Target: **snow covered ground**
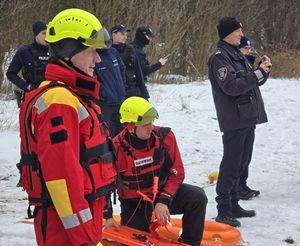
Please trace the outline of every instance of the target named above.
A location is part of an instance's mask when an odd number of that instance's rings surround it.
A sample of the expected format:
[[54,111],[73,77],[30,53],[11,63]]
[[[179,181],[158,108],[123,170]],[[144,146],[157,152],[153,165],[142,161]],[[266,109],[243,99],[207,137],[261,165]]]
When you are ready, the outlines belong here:
[[[253,200],[240,202],[243,208],[256,210],[257,216],[253,218],[240,219],[242,225],[240,229],[244,240],[252,246],[263,246],[300,245],[300,132],[300,80],[271,79],[261,88],[270,123],[257,126],[253,158],[248,182],[250,186],[261,191],[261,195]],[[221,134],[219,131],[214,107],[211,94],[211,89],[208,81],[176,85],[149,85],[151,100],[160,113],[160,117],[156,124],[172,127],[177,137],[186,169],[186,178],[185,182],[201,186],[208,186],[206,174],[217,170],[222,156]],[[35,245],[34,233],[31,225],[18,223],[21,219],[25,218],[27,206],[26,195],[21,189],[15,187],[18,180],[18,172],[14,166],[19,160],[18,113],[15,101],[0,101],[0,167],[0,246],[21,245]],[[216,217],[215,186],[205,188],[209,201],[207,209],[207,220]],[[285,241],[295,241],[290,245]],[[116,205],[115,212],[119,211]]]

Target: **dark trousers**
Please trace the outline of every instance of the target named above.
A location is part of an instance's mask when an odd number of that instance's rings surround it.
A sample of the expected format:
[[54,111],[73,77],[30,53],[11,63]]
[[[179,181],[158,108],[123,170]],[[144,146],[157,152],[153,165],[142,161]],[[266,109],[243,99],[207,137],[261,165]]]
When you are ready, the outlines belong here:
[[249,150],[247,151],[248,155],[249,156],[245,156],[245,160],[243,163],[243,169],[242,173],[240,177],[239,184],[239,192],[247,187],[247,181],[249,174],[249,167],[251,160],[253,151],[253,147],[255,138],[255,128],[253,131],[253,135],[252,132],[248,139],[249,143]]
[[224,132],[222,137],[223,141],[223,156],[221,164],[220,163],[218,182],[217,181],[216,191],[217,195],[216,200],[217,204],[218,214],[232,216],[232,208],[238,204],[239,199],[238,195],[239,191],[239,182],[242,174],[246,168],[247,170],[251,159],[253,147],[254,135],[255,127],[246,128]]
[[[199,246],[202,239],[203,234],[207,200],[204,190],[199,187],[187,184],[181,184],[169,208],[170,214],[183,214],[182,221],[182,233],[181,237],[183,242],[195,246]],[[152,209],[151,204],[143,201],[139,202],[135,200],[120,199],[121,205],[121,224],[144,231],[149,232],[149,225],[151,221]]]
[[120,122],[120,116],[119,111],[120,105],[104,105],[100,104],[103,120],[105,121],[108,127],[110,134],[111,138],[115,137],[122,129],[123,127],[121,123]]

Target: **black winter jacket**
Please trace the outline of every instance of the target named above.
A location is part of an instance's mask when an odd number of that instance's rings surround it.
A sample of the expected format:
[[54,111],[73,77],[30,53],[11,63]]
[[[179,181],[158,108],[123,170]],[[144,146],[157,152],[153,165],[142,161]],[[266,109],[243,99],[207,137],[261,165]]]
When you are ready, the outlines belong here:
[[[117,49],[126,68],[126,98],[130,96],[140,96],[146,99],[150,98],[147,88],[145,84],[144,78],[140,62],[133,46],[126,44],[113,44],[112,47],[116,49]],[[134,90],[134,92],[131,91]],[[135,89],[137,88],[138,90]]]
[[[48,46],[40,45],[34,41],[32,44],[26,45],[18,49],[11,62],[6,73],[7,78],[14,84],[22,90],[26,91],[30,83],[32,88],[37,88],[41,82],[45,80],[45,68],[48,62],[49,55]],[[17,74],[22,70],[22,78]]]
[[254,70],[245,57],[240,52],[237,47],[232,46],[221,39],[218,44],[217,50],[211,55],[208,62],[209,76],[212,88],[212,92],[218,119],[220,129],[222,132],[254,126],[261,123],[267,122],[267,118],[261,93],[258,86],[262,84],[267,80],[268,76],[263,70],[259,69]]
[[154,72],[158,70],[162,67],[161,63],[159,62],[156,63],[151,65],[147,59],[146,56],[145,52],[142,50],[144,49],[146,45],[142,43],[142,42],[135,38],[133,42],[131,43],[135,49],[139,60],[140,62],[144,77],[144,80],[147,81],[147,76]]

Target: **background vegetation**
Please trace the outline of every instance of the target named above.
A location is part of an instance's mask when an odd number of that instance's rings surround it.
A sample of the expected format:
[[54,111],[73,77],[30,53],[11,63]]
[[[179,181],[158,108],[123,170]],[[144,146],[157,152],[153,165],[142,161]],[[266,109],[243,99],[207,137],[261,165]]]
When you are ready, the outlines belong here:
[[[150,61],[155,62],[162,56],[171,54],[167,65],[152,77],[152,81],[165,80],[165,75],[170,74],[182,75],[191,79],[204,79],[207,73],[207,61],[209,54],[213,51],[218,39],[216,28],[219,19],[224,16],[234,16],[243,23],[243,32],[252,39],[254,46],[259,53],[271,56],[273,64],[272,77],[300,77],[300,63],[299,59],[300,49],[300,0],[263,0],[250,0],[246,1],[232,0],[127,0],[66,0],[62,1],[48,0],[0,0],[0,7],[0,64],[4,64],[0,70],[0,78],[5,78],[4,74],[9,59],[8,52],[16,49],[24,44],[31,43],[33,38],[32,31],[32,23],[38,19],[47,22],[60,11],[67,8],[75,7],[87,10],[95,14],[108,29],[115,24],[121,22],[132,28],[131,40],[134,36],[135,29],[140,25],[149,25],[155,33],[157,37],[146,50]],[[11,91],[11,85],[4,80],[0,79],[0,88],[2,92]]]

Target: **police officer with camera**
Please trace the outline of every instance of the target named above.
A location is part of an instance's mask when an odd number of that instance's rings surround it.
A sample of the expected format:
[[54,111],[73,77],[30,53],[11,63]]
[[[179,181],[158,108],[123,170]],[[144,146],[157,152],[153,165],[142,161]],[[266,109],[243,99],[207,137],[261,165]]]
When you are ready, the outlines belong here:
[[239,181],[244,169],[247,168],[251,159],[255,129],[256,125],[267,122],[267,118],[261,93],[259,88],[268,78],[272,65],[270,58],[264,55],[258,68],[253,69],[239,49],[240,41],[243,35],[241,23],[234,18],[230,17],[224,17],[220,21],[217,27],[220,40],[215,51],[210,57],[208,63],[209,73],[209,77],[212,87],[212,92],[220,129],[223,134],[222,138],[223,142],[223,158],[220,165],[218,182],[216,188],[217,197],[216,198],[218,214],[216,221],[231,225],[237,227],[241,225],[237,218],[248,217],[252,217],[256,214],[254,210],[245,210],[239,204]]

